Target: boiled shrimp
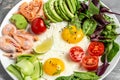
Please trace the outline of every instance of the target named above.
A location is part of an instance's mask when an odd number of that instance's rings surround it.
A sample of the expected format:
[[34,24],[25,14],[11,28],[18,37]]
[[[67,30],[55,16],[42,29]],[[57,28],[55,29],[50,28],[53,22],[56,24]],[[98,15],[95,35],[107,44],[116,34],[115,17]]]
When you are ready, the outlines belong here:
[[13,52],[11,53],[18,51],[22,51],[21,48],[21,47],[14,39],[9,36],[5,35],[5,36],[0,37],[0,49],[1,49],[6,52]]
[[[19,43],[24,50],[26,50],[32,48],[33,44],[33,40],[31,40],[30,36],[26,37],[24,37],[24,35],[15,35],[13,36],[15,40]],[[27,35],[25,35],[25,36],[26,36]]]
[[10,58],[14,59],[21,55],[26,54],[32,54],[32,49],[28,50],[23,51],[25,52],[20,52],[8,53],[4,53],[3,55]]
[[16,34],[13,35],[14,39],[19,43],[24,50],[28,50],[28,49],[32,48],[34,41],[34,39],[36,39],[33,35],[27,32],[22,30],[18,30]]
[[10,35],[10,36],[14,33],[16,33],[16,27],[12,24],[7,24],[7,26],[6,24],[2,30],[2,34],[5,35]]

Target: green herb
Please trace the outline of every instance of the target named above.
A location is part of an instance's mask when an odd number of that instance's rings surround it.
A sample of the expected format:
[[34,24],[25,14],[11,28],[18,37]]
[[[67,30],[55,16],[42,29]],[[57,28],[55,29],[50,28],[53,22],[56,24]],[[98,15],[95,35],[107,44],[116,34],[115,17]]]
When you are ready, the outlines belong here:
[[51,75],[61,74],[59,73],[61,73],[61,69],[57,69],[57,71]]
[[79,29],[77,30],[81,29],[81,22],[78,17],[76,14],[74,18],[73,17],[70,23],[69,21],[69,25],[73,25],[77,27],[75,28]]
[[50,20],[44,20],[45,23],[47,28],[49,29],[50,27]]

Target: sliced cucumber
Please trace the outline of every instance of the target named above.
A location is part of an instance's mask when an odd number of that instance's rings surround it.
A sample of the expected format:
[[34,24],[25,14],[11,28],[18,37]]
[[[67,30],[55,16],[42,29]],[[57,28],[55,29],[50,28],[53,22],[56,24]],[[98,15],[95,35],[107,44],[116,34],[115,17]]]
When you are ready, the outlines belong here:
[[50,11],[47,11],[47,3],[45,3],[43,7],[43,9],[45,13],[45,14],[47,17],[48,18],[53,22],[56,22],[54,23],[59,22],[57,20],[53,19],[54,18],[50,16],[48,12]]
[[17,69],[15,65],[12,64],[8,66],[7,69],[9,71],[13,74],[19,79],[17,80],[23,80],[23,76],[22,76],[20,71],[18,70]]
[[[20,68],[21,71],[24,75],[29,76],[33,73],[34,67],[34,65],[28,60],[24,59],[22,60],[17,63],[16,64],[17,67]],[[27,65],[27,66],[26,67],[26,65]]]
[[60,22],[64,20],[56,13],[54,6],[54,2],[57,0],[49,0],[48,3],[48,8],[46,8],[50,11],[48,12],[51,12],[51,16],[52,15]]
[[39,62],[37,59],[33,64],[34,66],[34,70],[31,76],[33,78],[31,79],[36,79],[40,77],[40,73],[39,75],[40,71],[40,67]]

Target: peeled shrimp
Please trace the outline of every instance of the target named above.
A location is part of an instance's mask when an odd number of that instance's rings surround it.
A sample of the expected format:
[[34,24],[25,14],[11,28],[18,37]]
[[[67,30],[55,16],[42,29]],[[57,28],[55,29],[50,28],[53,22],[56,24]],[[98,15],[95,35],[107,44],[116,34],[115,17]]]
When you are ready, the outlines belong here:
[[34,0],[29,3],[25,2],[20,6],[19,11],[22,15],[24,15],[29,22],[32,22],[32,20],[38,17],[39,17],[43,16],[44,18],[43,7],[42,8],[43,4],[43,0]]
[[33,44],[33,41],[30,36],[26,35],[15,35],[13,36],[15,40],[19,43],[24,50],[26,50],[32,48]]
[[0,37],[0,49],[1,49],[6,52],[12,52],[12,53],[17,51],[21,51],[21,47],[14,39],[9,36],[5,35],[6,36]]
[[21,55],[26,54],[32,54],[32,49],[28,50],[23,51],[25,52],[21,52],[9,53],[4,53],[3,55],[8,57],[14,59]]
[[34,38],[36,37],[32,36],[32,34],[29,34],[29,33],[22,30],[18,30],[16,34],[13,35],[13,37],[21,46],[24,50],[28,50],[28,49],[32,48],[34,42]]
[[16,33],[16,27],[12,24],[9,24],[5,25],[5,26],[2,31],[2,34],[5,35],[13,35],[11,34]]

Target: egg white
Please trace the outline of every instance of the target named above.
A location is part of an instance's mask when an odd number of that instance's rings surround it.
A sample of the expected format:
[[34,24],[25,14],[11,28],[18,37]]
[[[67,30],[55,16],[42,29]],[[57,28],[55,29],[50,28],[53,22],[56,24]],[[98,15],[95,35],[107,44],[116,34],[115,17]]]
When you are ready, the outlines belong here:
[[37,43],[36,41],[36,46],[39,42],[39,44],[46,39],[53,36],[54,42],[52,47],[48,52],[44,54],[39,56],[41,60],[43,63],[43,65],[45,61],[50,58],[56,58],[60,59],[64,62],[65,66],[65,70],[59,75],[55,76],[50,76],[45,73],[44,74],[42,78],[42,80],[55,80],[57,77],[62,76],[66,76],[70,75],[75,71],[86,71],[80,67],[80,63],[74,62],[69,58],[69,51],[71,47],[76,46],[80,46],[85,52],[88,46],[90,41],[88,40],[86,36],[82,39],[83,40],[76,44],[70,44],[63,40],[61,36],[62,29],[67,26],[68,23],[66,22],[60,22],[58,23],[51,23],[50,28],[51,29],[47,29],[47,31],[39,36],[40,39]]

